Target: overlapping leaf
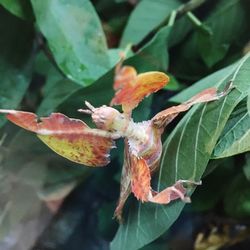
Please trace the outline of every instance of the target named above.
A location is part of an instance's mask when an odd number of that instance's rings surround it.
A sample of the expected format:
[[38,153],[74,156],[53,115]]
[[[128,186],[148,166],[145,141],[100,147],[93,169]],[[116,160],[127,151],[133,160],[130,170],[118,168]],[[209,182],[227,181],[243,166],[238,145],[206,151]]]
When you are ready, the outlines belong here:
[[[247,41],[247,35],[249,32],[249,28],[246,24],[248,21],[247,12],[247,8],[241,0],[221,0],[216,2],[215,7],[205,20],[201,20],[205,26],[201,27],[198,26],[195,32],[182,44],[178,54],[175,54],[175,57],[179,58],[174,65],[177,76],[187,79],[198,79],[204,75],[209,73],[208,68],[216,65],[223,59],[227,57],[227,52],[229,52],[229,48],[236,48],[236,51],[231,51],[230,56],[234,56],[233,61],[230,57],[228,58],[232,63],[238,55],[239,56],[237,51],[238,47],[237,40],[240,38]],[[209,28],[207,33],[204,28]]]
[[[167,50],[165,46],[171,27],[167,26],[161,29],[137,54],[125,60],[124,65],[129,65],[133,66],[137,69],[139,73],[154,70],[165,71],[168,66],[168,54]],[[83,100],[86,100],[95,105],[93,106],[100,106],[107,103],[108,105],[114,94],[112,87],[114,75],[114,71],[111,70],[97,80],[94,84],[86,88],[78,90],[70,96],[67,97],[58,108],[60,111],[62,110],[71,114],[72,114],[72,110],[76,110],[83,105]],[[140,112],[134,111],[138,114],[139,113],[142,118],[147,119],[148,112]],[[142,109],[144,107],[143,103],[150,101],[147,98],[138,108],[138,110]],[[97,99],[95,95],[99,96]]]
[[230,117],[214,150],[212,157],[215,158],[220,158],[227,157],[245,152],[250,150],[250,116],[247,111],[246,102],[243,103]]
[[[1,84],[0,93],[0,108],[17,108],[25,93],[29,85],[31,78],[31,66],[33,46],[33,29],[31,25],[23,21],[18,19],[10,14],[6,11],[0,7],[0,35],[1,33],[0,42],[0,80]],[[5,120],[2,116],[0,119],[0,127],[4,124]]]
[[[181,121],[174,130],[164,144],[164,152],[162,158],[162,162],[159,173],[158,188],[161,189],[172,184],[179,179],[190,179],[199,181],[205,169],[217,141],[230,115],[234,108],[241,100],[247,96],[250,86],[248,79],[250,76],[250,55],[246,55],[238,64],[237,67],[225,74],[217,84],[222,88],[229,79],[233,79],[235,89],[222,100],[203,105],[199,105],[191,110]],[[121,225],[111,245],[111,249],[138,249],[156,238],[172,225],[180,213],[184,205],[182,202],[178,201],[167,206],[157,206],[145,204],[134,207],[130,207],[128,216],[124,224]],[[213,77],[211,77],[210,81],[213,81]]]
[[47,0],[31,0],[37,23],[41,31],[48,41],[48,44],[53,54],[58,65],[67,77],[77,82],[82,86],[86,86],[92,83],[107,71],[110,67],[107,47],[100,21],[90,1],[86,0],[76,1],[78,0],[71,0],[63,1],[57,0],[53,1]]
[[180,2],[176,0],[171,0],[167,1],[161,0],[155,1],[145,0],[141,0],[136,7],[130,17],[127,25],[123,34],[121,41],[121,47],[123,47],[130,43],[135,44],[139,43],[145,36],[164,21],[170,15],[171,11],[177,8],[180,4]]
[[13,14],[23,19],[33,18],[31,17],[33,17],[31,5],[29,0],[11,0],[13,1],[5,0],[0,0],[0,4]]

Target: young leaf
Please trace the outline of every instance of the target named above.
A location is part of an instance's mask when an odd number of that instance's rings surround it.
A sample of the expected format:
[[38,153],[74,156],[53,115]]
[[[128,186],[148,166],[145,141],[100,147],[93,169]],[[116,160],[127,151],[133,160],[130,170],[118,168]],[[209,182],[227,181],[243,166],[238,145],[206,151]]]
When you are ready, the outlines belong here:
[[56,0],[52,1],[48,0],[31,0],[38,25],[41,31],[48,41],[49,46],[53,54],[58,65],[65,75],[77,82],[82,86],[86,86],[92,83],[102,75],[110,68],[107,47],[104,34],[98,17],[90,1],[86,0],[70,0],[64,1]]
[[[230,73],[227,78],[222,78],[219,84],[222,88],[231,78],[235,87],[225,98],[215,102],[197,106],[187,113],[171,134],[164,144],[164,148],[159,176],[159,180],[158,189],[160,190],[166,186],[170,186],[179,179],[186,179],[199,180],[204,171],[217,141],[232,111],[239,102],[246,97],[250,87],[249,79],[250,75],[250,54],[247,54]],[[183,203],[179,201],[166,206],[147,204],[140,204],[137,207],[131,206],[127,217],[124,224],[120,225],[119,229],[111,245],[112,250],[118,249],[122,250],[127,249],[135,250],[147,244],[156,238],[169,228],[179,215],[184,205]],[[211,81],[213,81],[213,76],[211,76]]]

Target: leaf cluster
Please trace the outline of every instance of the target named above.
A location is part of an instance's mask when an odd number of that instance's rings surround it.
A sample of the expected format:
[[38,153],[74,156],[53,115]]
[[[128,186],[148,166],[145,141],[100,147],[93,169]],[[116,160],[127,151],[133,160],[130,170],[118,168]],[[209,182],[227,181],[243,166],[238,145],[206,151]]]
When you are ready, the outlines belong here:
[[[164,90],[144,100],[134,112],[134,121],[143,121],[170,105],[183,102],[202,90],[212,86],[222,89],[229,81],[233,82],[234,88],[227,97],[213,103],[197,105],[184,116],[170,125],[166,131],[161,166],[153,181],[156,189],[160,190],[180,179],[204,180],[204,184],[194,191],[192,204],[185,207],[181,216],[184,205],[180,200],[166,206],[142,204],[131,198],[126,208],[125,222],[120,226],[111,218],[119,192],[119,181],[123,156],[123,145],[119,141],[118,150],[112,156],[111,165],[101,169],[92,169],[74,164],[55,155],[30,134],[19,130],[0,117],[0,196],[0,248],[13,249],[5,241],[7,235],[15,239],[15,249],[20,249],[22,239],[27,243],[26,248],[41,249],[80,249],[107,249],[116,250],[131,249],[166,249],[171,246],[171,231],[186,214],[211,214],[221,217],[249,221],[250,213],[250,163],[249,159],[250,141],[250,36],[249,4],[247,0],[181,0],[140,0],[92,0],[0,0],[0,108],[27,110],[44,116],[58,111],[92,124],[88,117],[77,113],[77,109],[82,107],[85,99],[95,106],[108,105],[114,94],[112,89],[114,70],[121,51],[129,50],[124,64],[134,66],[139,73],[154,70],[166,72],[172,79]],[[52,219],[53,204],[64,203]],[[42,231],[40,238],[33,242]],[[26,237],[21,227],[26,229]],[[31,237],[25,241],[27,234]]]

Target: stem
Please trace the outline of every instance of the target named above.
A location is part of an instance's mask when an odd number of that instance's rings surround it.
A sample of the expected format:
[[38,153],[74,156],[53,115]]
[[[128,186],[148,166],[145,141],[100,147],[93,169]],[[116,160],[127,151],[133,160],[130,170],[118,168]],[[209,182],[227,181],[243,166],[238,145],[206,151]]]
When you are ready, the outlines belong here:
[[193,10],[197,8],[205,2],[207,1],[205,0],[190,0],[189,2],[180,6],[177,10],[178,17],[180,15],[182,15]]
[[187,16],[194,25],[198,27],[202,26],[202,22],[191,12],[189,11],[187,14]]
[[169,16],[168,26],[173,26],[177,15],[177,11],[173,10],[171,13],[170,18]]

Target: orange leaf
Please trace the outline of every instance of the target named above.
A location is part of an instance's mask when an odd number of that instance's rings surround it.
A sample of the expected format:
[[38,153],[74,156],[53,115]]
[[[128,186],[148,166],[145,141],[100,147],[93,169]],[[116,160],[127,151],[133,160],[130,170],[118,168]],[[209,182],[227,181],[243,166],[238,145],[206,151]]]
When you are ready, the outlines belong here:
[[72,119],[60,113],[53,113],[48,117],[39,119],[34,113],[11,110],[0,110],[0,113],[7,113],[7,119],[19,126],[25,129],[36,133],[41,140],[48,146],[58,154],[74,162],[80,163],[89,166],[106,166],[109,162],[109,153],[114,144],[114,143],[108,132],[97,129],[90,129],[83,121],[76,119]]
[[[127,79],[130,79],[126,82],[124,81],[121,83],[116,83],[115,88],[122,88],[116,92],[115,97],[111,100],[111,105],[122,105],[123,111],[127,113],[131,112],[142,100],[146,96],[163,88],[169,81],[169,77],[164,73],[155,71],[140,74],[135,78],[133,79],[134,75],[130,66],[130,69],[125,70],[129,75]],[[123,79],[126,79],[125,75],[123,75]],[[120,70],[122,71],[124,67]]]
[[150,184],[151,178],[150,171],[149,167],[144,159],[140,159],[134,156],[131,156],[131,185],[132,191],[137,199],[141,200],[142,202],[144,201],[148,201],[148,197],[151,189]]
[[137,75],[137,73],[134,67],[130,66],[124,66],[122,67],[117,67],[114,84],[113,86],[115,91],[116,90],[117,90],[131,86],[136,79]]
[[161,204],[167,204],[171,202],[172,200],[179,199],[179,198],[186,202],[187,202],[191,201],[189,197],[185,197],[186,191],[181,182],[182,181],[177,181],[174,185],[166,188],[160,192],[152,192],[152,196],[149,199],[149,201],[154,203]]
[[[217,93],[217,89],[215,88],[210,88],[201,92],[182,104],[175,106],[173,106],[162,111],[155,115],[152,119],[153,123],[159,127],[163,127],[167,125],[181,112],[187,111],[190,108],[195,104],[200,103],[208,102],[212,101],[217,100],[221,97],[221,93]],[[223,95],[227,93],[222,91]]]

